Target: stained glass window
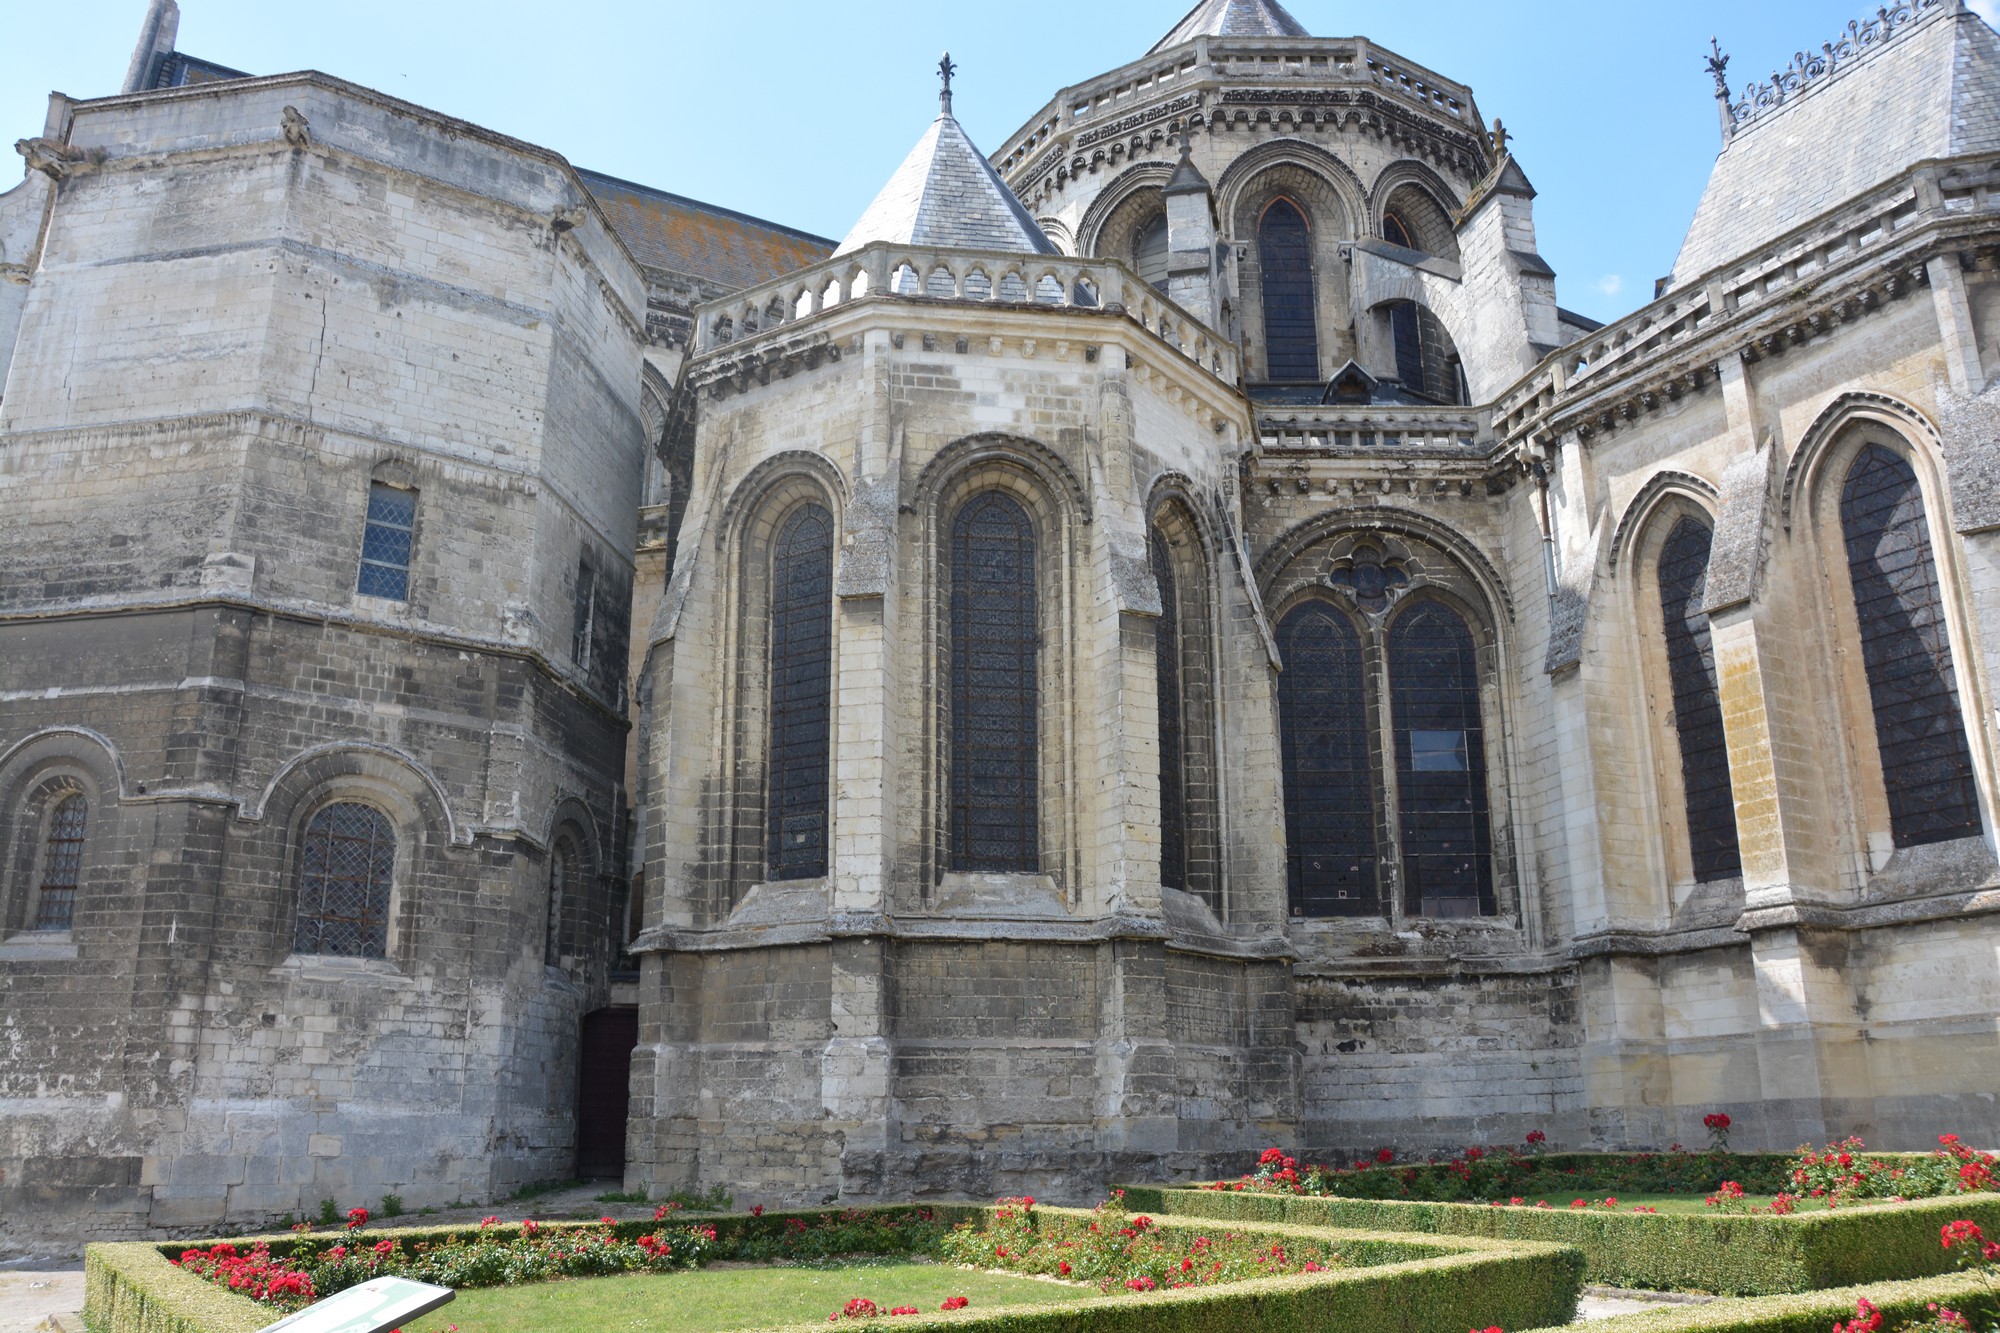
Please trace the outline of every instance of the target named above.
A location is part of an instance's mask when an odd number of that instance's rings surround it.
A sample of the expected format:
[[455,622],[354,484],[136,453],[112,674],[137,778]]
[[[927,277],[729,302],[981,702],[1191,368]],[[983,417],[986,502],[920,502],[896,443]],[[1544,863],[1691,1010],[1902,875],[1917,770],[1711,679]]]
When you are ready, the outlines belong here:
[[1861,450],[1845,480],[1841,500],[1842,525],[1894,843],[1906,847],[1977,835],[1981,827],[1968,744],[1954,679],[1950,643],[1929,539],[1924,502],[1916,475],[1905,457],[1872,443]]
[[1034,871],[1039,868],[1037,659],[1039,646],[1034,537],[1030,517],[1017,500],[1000,492],[986,492],[965,503],[952,523],[949,620],[951,712],[950,727],[949,860],[954,869],[968,871]]
[[311,819],[304,837],[294,949],[301,954],[385,958],[389,900],[395,857],[395,839],[388,818],[370,806],[346,801],[323,808]]
[[1388,648],[1406,912],[1435,917],[1471,917],[1495,912],[1490,830],[1477,658],[1473,639],[1462,617],[1442,603],[1425,600],[1400,614],[1389,629]]
[[1258,227],[1258,243],[1268,377],[1274,381],[1316,381],[1319,377],[1311,235],[1305,216],[1288,200],[1279,198],[1265,210]]
[[1673,703],[1673,725],[1679,747],[1692,871],[1698,883],[1739,877],[1741,868],[1731,779],[1708,618],[1701,608],[1713,534],[1706,524],[1685,516],[1674,524],[1659,555],[1658,574],[1666,653]]
[[88,817],[88,801],[81,793],[71,792],[57,801],[49,816],[33,930],[65,931],[72,926]]
[[827,872],[830,741],[831,619],[833,520],[829,509],[812,503],[795,510],[779,531],[772,560],[767,848],[769,878],[776,880],[817,877]]
[[1188,886],[1185,775],[1184,710],[1180,656],[1182,652],[1178,595],[1171,554],[1164,536],[1156,528],[1150,533],[1151,561],[1163,607],[1156,631],[1156,661],[1160,786],[1161,882],[1167,887],[1185,890]]
[[395,600],[407,600],[413,547],[416,492],[377,482],[371,485],[361,558],[356,587],[358,593]]
[[1278,638],[1283,669],[1278,681],[1291,913],[1304,916],[1367,915],[1379,912],[1375,812],[1360,638],[1351,621],[1334,607],[1307,601],[1280,621]]

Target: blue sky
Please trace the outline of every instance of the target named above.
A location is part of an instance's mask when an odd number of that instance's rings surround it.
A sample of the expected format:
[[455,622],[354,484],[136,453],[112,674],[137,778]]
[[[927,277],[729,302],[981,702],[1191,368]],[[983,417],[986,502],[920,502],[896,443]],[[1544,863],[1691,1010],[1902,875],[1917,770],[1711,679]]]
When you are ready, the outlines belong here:
[[[960,64],[955,111],[977,143],[990,150],[1064,87],[1140,56],[1194,0],[1015,0],[1011,3],[650,0],[487,0],[340,0],[331,4],[282,4],[269,0],[182,0],[181,50],[259,74],[313,67],[553,149],[576,163],[835,237],[843,234],[934,115],[935,60],[947,46]],[[1502,117],[1536,189],[1539,236],[1565,306],[1607,320],[1645,303],[1655,277],[1668,271],[1719,144],[1715,104],[1703,62],[1711,33],[1721,38],[1736,86],[1827,40],[1876,0],[1690,0],[1670,4],[1460,2],[1361,6],[1341,0],[1293,0],[1288,8],[1315,35],[1366,35],[1400,55],[1472,87],[1485,118]],[[145,9],[143,0],[6,0],[0,29],[0,143],[39,132],[49,89],[87,97],[116,92]],[[16,179],[12,160],[0,168],[0,183]]]

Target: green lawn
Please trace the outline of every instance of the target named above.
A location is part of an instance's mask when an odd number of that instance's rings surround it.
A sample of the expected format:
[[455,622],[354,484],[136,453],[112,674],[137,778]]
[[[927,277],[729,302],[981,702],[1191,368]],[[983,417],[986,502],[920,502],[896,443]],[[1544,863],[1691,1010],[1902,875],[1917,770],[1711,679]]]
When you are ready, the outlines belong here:
[[523,1286],[462,1291],[451,1304],[413,1324],[405,1333],[441,1333],[453,1324],[462,1333],[702,1333],[800,1323],[822,1323],[852,1297],[871,1298],[884,1312],[904,1304],[934,1314],[947,1296],[966,1295],[973,1311],[1011,1304],[1065,1302],[1098,1295],[1094,1288],[975,1272],[939,1264],[893,1264],[826,1269],[761,1267],[569,1280]]

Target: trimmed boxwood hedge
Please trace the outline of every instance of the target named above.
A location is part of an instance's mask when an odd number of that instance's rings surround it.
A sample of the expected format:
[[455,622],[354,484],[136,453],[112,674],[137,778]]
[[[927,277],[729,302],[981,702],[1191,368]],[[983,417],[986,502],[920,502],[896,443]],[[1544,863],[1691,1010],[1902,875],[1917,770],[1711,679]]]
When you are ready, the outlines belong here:
[[[1976,1275],[1962,1274],[1950,1277],[1842,1288],[1811,1293],[1724,1300],[1698,1305],[1683,1305],[1592,1321],[1590,1333],[1824,1333],[1834,1322],[1854,1319],[1857,1297],[1866,1297],[1883,1312],[1885,1325],[1892,1328],[1904,1321],[1925,1318],[1927,1304],[1935,1302],[1970,1316],[1977,1326],[2000,1310],[2000,1298]],[[1559,1333],[1555,1325],[1530,1333]]]
[[[900,1333],[919,1327],[999,1333],[1317,1333],[1329,1327],[1367,1328],[1395,1333],[1461,1333],[1466,1327],[1560,1325],[1573,1318],[1582,1279],[1583,1255],[1564,1245],[1262,1223],[1239,1229],[1273,1236],[1331,1238],[1352,1261],[1374,1266],[1184,1290],[1094,1298],[1059,1306],[1005,1307],[972,1315],[900,1317],[893,1326]],[[96,1244],[86,1250],[86,1319],[93,1333],[251,1333],[276,1318],[273,1311],[182,1272],[169,1261],[195,1242]],[[826,1211],[701,1218],[718,1229],[718,1239],[743,1236],[795,1216],[817,1221]],[[365,1237],[413,1242],[477,1234],[478,1227],[367,1229]],[[987,1213],[985,1208],[946,1205],[931,1209],[943,1221],[971,1220]],[[1158,1223],[1167,1230],[1198,1233],[1206,1229],[1194,1218],[1165,1217]],[[302,1239],[288,1234],[265,1238],[274,1256],[294,1251]],[[644,1234],[654,1223],[619,1223],[619,1233]],[[518,1225],[490,1228],[487,1234],[518,1235]],[[1037,1210],[1080,1215],[1079,1210]]]
[[1868,1282],[1918,1278],[1952,1271],[1953,1258],[1939,1243],[1939,1229],[1952,1219],[1972,1218],[1989,1231],[2000,1231],[2000,1195],[1990,1193],[1783,1216],[1661,1214],[1329,1198],[1211,1190],[1129,1188],[1127,1206],[1168,1215],[1192,1215],[1236,1220],[1568,1243],[1585,1253],[1587,1281],[1619,1286],[1753,1296],[1798,1293]]

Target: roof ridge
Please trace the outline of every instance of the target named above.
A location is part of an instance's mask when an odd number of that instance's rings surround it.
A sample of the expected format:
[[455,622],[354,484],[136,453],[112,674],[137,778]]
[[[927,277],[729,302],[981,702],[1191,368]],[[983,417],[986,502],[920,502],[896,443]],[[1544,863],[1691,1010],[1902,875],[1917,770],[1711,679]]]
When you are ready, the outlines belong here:
[[673,192],[598,170],[578,167],[576,171],[581,176],[602,181],[640,191],[659,198],[699,208],[710,213],[752,223],[805,240],[824,244],[830,247],[836,244],[836,240],[783,223]]

